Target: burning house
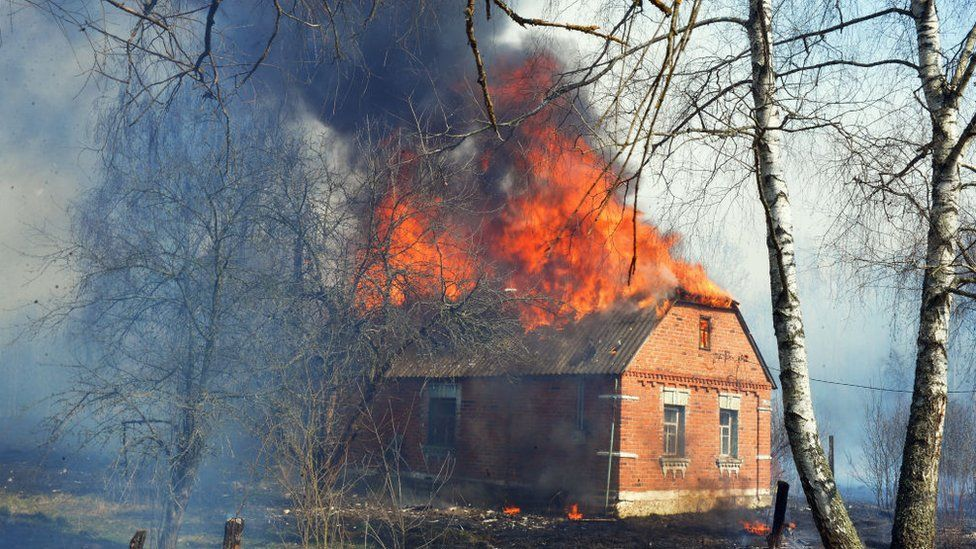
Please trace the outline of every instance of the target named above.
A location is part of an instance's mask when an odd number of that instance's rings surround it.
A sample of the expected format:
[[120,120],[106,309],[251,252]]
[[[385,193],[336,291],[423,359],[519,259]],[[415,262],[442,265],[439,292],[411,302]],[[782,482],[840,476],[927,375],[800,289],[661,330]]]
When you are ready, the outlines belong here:
[[702,511],[720,506],[767,506],[770,495],[770,394],[775,385],[735,303],[719,307],[682,294],[658,307],[620,308],[594,313],[562,329],[539,329],[527,334],[524,357],[515,360],[486,356],[472,360],[404,361],[393,368],[373,414],[387,427],[404,476],[432,480],[450,474],[447,492],[457,491],[469,498],[473,489],[489,498],[563,504],[577,503],[587,510],[611,510],[621,515]]
[[[474,151],[483,204],[456,217],[436,208],[442,201],[412,198],[413,175],[405,171],[373,212],[375,241],[383,243],[382,263],[371,264],[357,295],[365,309],[430,300],[445,303],[462,300],[481,274],[469,251],[474,242],[506,289],[526,289],[559,305],[556,310],[523,304],[517,316],[524,331],[517,352],[460,357],[448,351],[438,356],[395,361],[370,408],[372,452],[406,479],[451,481],[440,495],[475,493],[496,503],[530,501],[622,515],[700,511],[726,505],[753,506],[769,504],[770,468],[771,392],[776,386],[734,300],[709,279],[701,265],[684,262],[672,253],[678,236],[660,231],[615,191],[620,182],[603,157],[566,129],[564,115],[548,114],[526,119],[503,144],[480,143]],[[510,70],[509,78],[492,90],[500,106],[548,88],[558,67],[545,56]]]

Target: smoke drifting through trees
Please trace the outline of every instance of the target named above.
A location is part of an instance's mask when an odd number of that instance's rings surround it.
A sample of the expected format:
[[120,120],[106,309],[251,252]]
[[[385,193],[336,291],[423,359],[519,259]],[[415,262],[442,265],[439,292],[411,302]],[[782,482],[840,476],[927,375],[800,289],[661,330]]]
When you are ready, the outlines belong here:
[[174,548],[185,507],[215,431],[236,400],[252,392],[248,356],[255,352],[253,335],[266,328],[264,318],[252,314],[264,297],[256,281],[260,276],[246,252],[259,214],[258,200],[267,189],[256,162],[240,159],[227,163],[228,171],[215,170],[221,163],[220,143],[211,140],[213,126],[194,116],[190,104],[167,120],[149,119],[116,137],[105,158],[104,179],[74,209],[73,238],[54,258],[77,280],[71,295],[41,320],[53,323],[65,320],[84,351],[77,359],[75,383],[63,396],[66,411],[61,421],[72,421],[77,414],[95,419],[89,437],[94,441],[124,443],[120,451],[126,461],[143,462],[154,472],[165,509],[159,545]]
[[[820,25],[781,36],[779,24],[761,17],[769,3],[752,2],[752,18],[744,19],[744,4],[730,14],[720,9],[713,18],[698,19],[699,1],[685,18],[658,16],[654,22],[671,28],[616,50],[609,39],[592,64],[568,75],[580,78],[555,88],[568,95],[606,76],[620,83],[608,85],[605,118],[611,128],[602,135],[620,151],[616,159],[637,158],[638,174],[659,151],[666,180],[682,174],[680,149],[691,144],[709,146],[715,153],[700,194],[710,197],[709,183],[720,174],[746,173],[748,184],[756,168],[771,228],[772,289],[786,372],[794,381],[786,406],[803,418],[792,431],[805,433],[805,447],[796,444],[809,497],[817,501],[823,537],[847,528],[847,521],[822,520],[826,514],[843,515],[828,472],[821,486],[810,486],[809,480],[823,471],[805,373],[804,342],[793,265],[789,210],[775,208],[787,196],[781,159],[776,158],[777,134],[826,130],[839,136],[859,159],[878,127],[864,127],[862,135],[850,130],[849,106],[867,103],[841,86],[820,85],[837,67],[907,69],[921,76],[927,106],[907,118],[912,129],[932,121],[935,139],[911,153],[905,166],[887,157],[879,166],[866,161],[867,173],[880,173],[880,186],[871,178],[854,178],[870,196],[882,196],[880,207],[888,217],[890,200],[910,202],[905,211],[918,210],[920,223],[906,228],[914,246],[903,258],[913,274],[924,273],[925,307],[921,309],[918,398],[905,458],[909,472],[920,474],[937,466],[945,380],[950,294],[970,297],[971,239],[958,239],[957,220],[960,179],[972,126],[955,120],[967,104],[962,96],[973,73],[972,36],[968,22],[962,26],[955,57],[940,50],[935,3],[914,2],[909,9],[894,7],[852,19],[834,11],[817,12]],[[442,11],[426,4],[373,11],[368,4],[344,3],[334,12],[316,6],[285,12],[278,7],[260,20],[257,43],[235,40],[234,33],[214,24],[220,2],[213,2],[204,13],[181,13],[178,2],[156,3],[150,12],[134,13],[111,1],[106,7],[136,30],[105,35],[113,19],[94,20],[51,4],[59,16],[85,25],[124,53],[120,72],[141,76],[124,81],[126,115],[141,115],[144,106],[170,105],[180,82],[192,82],[214,100],[230,129],[229,95],[276,90],[307,97],[312,113],[336,117],[338,130],[352,132],[342,119],[346,112],[381,121],[383,135],[399,125],[418,129],[423,138],[415,144],[419,152],[463,150],[461,137],[490,127],[480,111],[484,91],[473,85],[473,62],[464,63],[438,40],[442,35],[417,33],[418,28],[443,30],[456,52],[464,52],[460,9],[447,19],[430,18]],[[829,39],[849,28],[892,18],[917,28],[914,49],[921,61],[903,58],[897,48],[885,59],[845,57],[845,52],[865,52],[833,46]],[[718,41],[729,48],[676,68],[692,28],[713,27],[751,30],[753,57],[749,59],[744,42]],[[931,534],[934,530],[935,474],[906,487],[900,531],[902,539],[911,524]],[[403,101],[373,94],[380,86],[347,84],[386,72],[393,73]],[[628,39],[645,15],[634,6],[621,13],[613,29]],[[407,47],[369,47],[369,24]],[[447,75],[458,69],[458,77],[441,80],[422,68],[428,60],[442,61]],[[659,94],[673,85],[686,92],[669,112]],[[434,91],[453,84],[463,91],[461,107]],[[253,71],[258,64],[287,66],[278,78]],[[334,79],[319,60],[330,57],[341,59],[339,77]],[[645,62],[656,44],[669,60],[662,64]],[[907,173],[917,177],[922,184],[907,191],[901,186]],[[758,166],[738,167],[757,145]],[[927,261],[918,264],[920,244],[928,231]],[[317,39],[311,49],[301,36],[304,29]],[[174,40],[182,46],[161,51],[152,49]],[[781,125],[774,114],[780,107],[787,113]],[[745,89],[751,85],[755,102],[750,105]],[[591,118],[579,116],[581,133]],[[191,32],[175,34],[171,29],[185,26]],[[580,109],[576,95],[567,109]],[[750,61],[760,69],[750,78]],[[215,35],[236,47],[225,48]],[[931,167],[922,161],[932,154]]]
[[[448,155],[429,155],[432,140],[456,146],[455,126],[477,127],[465,73],[448,34],[430,33],[431,21],[402,23],[396,8],[370,22],[371,38],[356,42],[356,52],[334,64],[347,73],[337,80],[326,63],[307,73],[308,81],[291,80],[308,68],[298,62],[308,51],[299,34],[282,38],[286,53],[263,59],[270,64],[282,59],[288,70],[251,80],[259,91],[303,96],[303,108],[285,111],[289,123],[325,113],[351,153],[317,166],[328,143],[309,144],[273,136],[280,120],[262,121],[228,99],[228,89],[205,73],[221,63],[207,26],[204,52],[194,61],[168,56],[169,66],[147,51],[131,52],[102,68],[143,76],[104,117],[105,179],[78,208],[76,240],[59,256],[81,280],[75,295],[47,318],[52,322],[68,319],[90,343],[95,359],[79,361],[86,383],[68,396],[69,415],[94,414],[105,418],[93,435],[124,438],[123,454],[142,457],[157,471],[165,506],[159,544],[173,548],[200,469],[224,420],[241,415],[243,402],[261,402],[264,415],[247,414],[266,433],[271,455],[281,463],[283,479],[301,478],[303,508],[320,509],[328,494],[340,493],[347,449],[386,369],[405,352],[417,357],[446,347],[476,353],[482,346],[508,346],[510,332],[532,327],[540,321],[517,322],[515,305],[539,299],[529,278],[517,294],[503,292],[508,271],[538,264],[482,265],[478,250],[491,246],[472,235],[463,243],[468,267],[429,289],[430,277],[409,276],[401,257],[412,257],[425,241],[442,251],[443,219],[486,216],[513,195],[531,196],[523,180],[543,155],[554,155],[537,183],[560,184],[558,164],[586,167],[586,177],[600,173],[599,157],[570,139],[589,121],[573,99],[552,104],[525,136],[515,126],[504,130],[510,142],[493,146],[487,134],[468,137],[483,154],[460,148]],[[527,57],[510,53],[501,69],[524,73],[523,79],[502,75],[496,81],[510,89],[499,109],[511,118],[544,100],[558,66],[547,56]],[[669,250],[675,241],[641,222],[641,237],[653,237],[659,250],[644,259],[661,272],[638,268],[640,299],[652,299],[690,280],[699,293],[711,287],[700,268],[671,260]],[[616,260],[621,275],[573,309],[610,306],[626,282],[625,263]],[[587,235],[587,216],[600,217],[605,204],[584,205],[580,219],[558,220],[551,233],[531,236],[558,239],[561,225]],[[613,201],[614,214],[596,238],[609,238],[617,225],[638,227],[636,212]],[[613,187],[586,190],[589,181],[580,180],[563,201],[563,210],[587,198],[599,202]],[[304,512],[306,537],[329,533],[329,516]],[[169,32],[164,20],[145,14],[137,23],[145,33]],[[192,81],[208,95],[202,102],[187,98],[179,84]],[[566,257],[602,258],[564,243]],[[576,262],[554,266],[553,279],[574,273]],[[405,249],[396,235],[403,226],[417,227]],[[423,205],[423,209],[382,206],[390,199]],[[89,27],[104,34],[113,22],[109,18]],[[516,163],[534,138],[535,156]],[[283,388],[281,399],[263,399],[277,387]],[[557,312],[569,294],[553,295]],[[364,130],[376,133],[349,146]],[[533,255],[545,242],[527,242]],[[558,133],[563,124],[575,128],[565,136]],[[439,66],[433,74],[423,66],[433,62]],[[400,142],[405,127],[415,134]],[[442,256],[433,270],[445,271]]]
[[[334,171],[330,141],[310,142],[254,120],[234,135],[228,150],[213,118],[192,118],[194,103],[181,103],[182,108],[130,128],[107,154],[103,180],[78,205],[74,218],[74,239],[50,260],[61,264],[79,280],[72,294],[41,321],[51,324],[67,323],[87,352],[78,358],[77,386],[63,395],[66,423],[83,416],[97,418],[90,439],[112,443],[121,440],[125,461],[146,464],[159,484],[163,507],[159,546],[173,548],[199,471],[229,420],[248,423],[265,436],[271,455],[291,475],[297,458],[309,489],[341,492],[346,453],[358,423],[387,368],[406,352],[418,357],[443,348],[497,352],[522,329],[500,283],[485,278],[486,268],[477,269],[453,300],[400,286],[410,301],[391,300],[392,286],[375,288],[380,303],[365,309],[356,295],[373,266],[391,270],[391,244],[372,215],[405,169],[413,174],[409,192],[445,211],[462,205],[430,194],[445,182],[471,180],[464,165],[420,159],[404,165],[399,142],[384,148],[366,140],[358,143],[361,161],[355,174]],[[395,216],[384,223],[401,224],[409,219]]]
[[[948,402],[945,423],[945,434],[942,444],[938,483],[939,497],[937,504],[939,523],[937,539],[940,544],[951,546],[964,543],[966,519],[976,501],[976,439],[976,410],[970,398],[964,395],[951,395]],[[866,402],[861,446],[862,458],[851,462],[854,477],[871,491],[875,504],[882,510],[890,514],[894,513],[904,439],[903,435],[909,418],[909,396],[905,394],[876,394]],[[903,374],[897,373],[892,378],[903,378]]]

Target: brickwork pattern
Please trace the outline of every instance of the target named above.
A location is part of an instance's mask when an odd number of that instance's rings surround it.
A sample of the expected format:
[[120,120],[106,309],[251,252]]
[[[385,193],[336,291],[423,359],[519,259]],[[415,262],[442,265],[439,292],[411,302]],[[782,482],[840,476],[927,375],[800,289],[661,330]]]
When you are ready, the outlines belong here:
[[[620,450],[636,454],[637,458],[620,460],[619,492],[671,491],[682,494],[689,490],[714,491],[765,491],[770,485],[771,463],[769,459],[771,430],[770,401],[772,388],[736,314],[731,311],[684,304],[672,308],[635,356],[621,382],[623,393],[639,399],[622,401]],[[685,411],[685,457],[689,460],[684,474],[665,473],[660,461],[664,453],[663,410],[663,391],[667,387],[688,391],[688,404]],[[738,458],[741,462],[737,472],[719,467],[720,449],[719,394],[739,395],[738,430]],[[704,316],[710,319],[712,327],[711,347],[707,350],[699,349],[698,342],[699,319]]]
[[[399,450],[409,472],[436,476],[449,469],[454,478],[472,479],[515,487],[533,486],[540,499],[556,498],[571,501],[603,501],[606,487],[608,458],[598,453],[609,449],[611,416],[615,411],[612,401],[598,396],[613,393],[613,378],[609,376],[534,376],[521,378],[464,378],[459,380],[460,398],[456,447],[448,451],[427,446],[427,410],[424,381],[416,379],[391,380],[378,397],[371,417],[376,427],[367,431],[386,434],[372,440],[402,437]],[[577,423],[579,383],[583,385],[583,425]],[[368,447],[375,457],[377,444]],[[359,445],[360,455],[368,448]]]

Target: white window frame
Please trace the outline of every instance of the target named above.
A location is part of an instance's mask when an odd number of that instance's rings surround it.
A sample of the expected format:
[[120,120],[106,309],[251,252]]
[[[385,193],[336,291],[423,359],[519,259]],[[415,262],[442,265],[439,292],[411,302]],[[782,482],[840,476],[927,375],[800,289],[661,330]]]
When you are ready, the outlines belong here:
[[[725,457],[738,458],[738,439],[739,411],[727,408],[720,408],[720,456]],[[729,418],[728,425],[722,420],[726,418]]]
[[[674,457],[684,457],[686,452],[686,445],[685,434],[686,428],[686,406],[674,404],[666,404],[664,408],[663,419],[663,435],[664,455]],[[675,421],[668,421],[668,413],[669,409],[674,409],[677,413]]]

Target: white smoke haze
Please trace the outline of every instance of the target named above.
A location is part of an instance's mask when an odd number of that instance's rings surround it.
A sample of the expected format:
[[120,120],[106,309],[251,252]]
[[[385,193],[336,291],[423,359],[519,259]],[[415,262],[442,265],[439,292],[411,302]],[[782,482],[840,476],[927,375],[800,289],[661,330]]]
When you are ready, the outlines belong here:
[[35,10],[24,9],[0,20],[3,40],[0,49],[0,81],[3,90],[0,111],[3,128],[0,134],[0,246],[4,258],[0,265],[0,276],[5,282],[0,298],[0,310],[9,310],[41,295],[59,281],[55,278],[34,279],[38,266],[31,259],[30,239],[37,230],[63,234],[66,229],[67,210],[71,200],[92,175],[92,156],[86,153],[97,93],[85,73],[91,62],[91,51],[81,43],[73,44],[57,25]]
[[[30,243],[35,224],[56,234],[66,229],[64,223],[69,202],[95,174],[91,155],[84,154],[94,121],[96,92],[84,75],[92,60],[85,44],[74,44],[48,18],[32,10],[22,10],[9,20],[0,52],[4,101],[0,108],[6,127],[0,139],[0,243],[3,255],[0,271],[6,287],[0,299],[0,308],[10,312],[29,306],[34,299],[44,299],[53,286],[67,282],[49,274],[38,279],[38,262],[30,257]],[[712,206],[713,220],[687,223],[668,215],[665,200],[655,200],[655,186],[647,186],[639,201],[649,220],[683,233],[682,249],[690,259],[702,262],[712,278],[738,298],[768,361],[775,362],[775,345],[770,327],[764,234],[761,217],[749,195]],[[844,290],[814,262],[823,220],[808,214],[797,219],[804,293],[814,377],[866,380],[889,351],[888,315],[871,300],[845,308]],[[328,122],[328,116],[308,97],[297,101],[296,114],[290,117],[292,130],[312,140],[325,139],[334,145],[335,170],[355,166],[341,161],[353,155],[355,146]],[[545,43],[554,33],[527,31],[510,24],[485,39],[487,53],[518,48],[534,39]],[[835,391],[815,390],[819,405],[838,414],[857,416],[857,398],[834,398]],[[596,41],[585,38],[558,50],[567,58],[587,52]],[[797,212],[812,212],[816,197],[801,197]],[[557,13],[569,20],[586,12],[583,6]],[[466,155],[474,144],[464,144],[451,154]],[[532,15],[533,5],[526,5],[525,14]],[[854,432],[841,439],[853,440]],[[17,318],[8,313],[8,322]]]
[[0,444],[9,445],[19,442],[30,447],[46,439],[38,422],[54,411],[51,394],[62,389],[68,377],[62,365],[71,360],[71,352],[62,340],[52,335],[33,340],[24,336],[29,319],[41,311],[72,283],[61,271],[46,269],[41,255],[48,253],[54,240],[66,237],[69,205],[94,176],[94,156],[88,152],[98,90],[86,74],[93,56],[87,45],[59,27],[53,20],[33,9],[16,9],[10,4],[0,20],[0,206],[0,377]]

